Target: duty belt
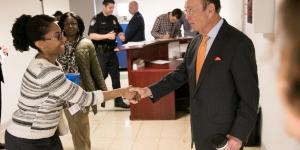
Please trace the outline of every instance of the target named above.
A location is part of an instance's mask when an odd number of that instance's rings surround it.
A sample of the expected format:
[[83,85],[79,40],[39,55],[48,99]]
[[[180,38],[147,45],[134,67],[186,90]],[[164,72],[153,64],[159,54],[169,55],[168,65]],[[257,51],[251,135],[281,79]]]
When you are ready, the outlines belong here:
[[96,50],[99,52],[110,52],[114,51],[114,49],[115,47],[111,45],[103,44],[105,45],[98,45],[96,46]]

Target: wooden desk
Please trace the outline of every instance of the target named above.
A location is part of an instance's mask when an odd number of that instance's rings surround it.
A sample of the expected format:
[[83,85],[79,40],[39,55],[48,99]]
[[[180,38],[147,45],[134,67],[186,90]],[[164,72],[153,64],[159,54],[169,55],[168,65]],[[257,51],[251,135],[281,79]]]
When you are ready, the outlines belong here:
[[[140,87],[145,87],[158,81],[164,76],[169,73],[175,70],[176,68],[182,61],[179,60],[169,59],[168,54],[168,44],[171,42],[178,41],[181,43],[185,43],[189,42],[192,38],[184,38],[180,39],[176,39],[155,41],[141,46],[123,47],[122,50],[127,50],[128,71],[128,75],[129,85]],[[175,95],[178,95],[175,92],[170,93],[167,95],[161,98],[158,102],[154,103],[148,98],[142,100],[137,105],[131,105],[131,111],[130,120],[165,120],[176,119],[175,112]],[[145,68],[136,70],[132,70],[132,62],[138,58],[143,59],[146,63]],[[149,63],[154,60],[170,60],[171,62],[167,64],[160,65]]]

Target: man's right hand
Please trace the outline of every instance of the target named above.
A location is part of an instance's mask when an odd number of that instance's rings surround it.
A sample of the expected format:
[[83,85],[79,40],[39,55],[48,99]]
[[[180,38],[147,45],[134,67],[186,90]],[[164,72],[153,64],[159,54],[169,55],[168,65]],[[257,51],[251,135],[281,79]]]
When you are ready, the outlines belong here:
[[228,144],[226,148],[224,149],[227,150],[240,150],[240,149],[242,146],[242,141],[239,139],[233,136],[229,135],[227,135],[228,140]]
[[169,33],[167,33],[161,38],[164,39],[169,39],[170,37]]
[[142,88],[138,87],[133,87],[129,89],[131,90],[129,91],[134,92],[138,92],[140,94],[141,98],[142,99],[152,95],[152,93],[150,89],[151,88],[146,87]]
[[130,102],[130,103],[135,104],[136,104],[140,101],[141,97],[138,92],[129,90],[134,87],[130,86],[126,88],[123,88],[123,92],[122,96]]
[[115,33],[113,32],[108,33],[106,35],[107,39],[111,40],[115,40]]

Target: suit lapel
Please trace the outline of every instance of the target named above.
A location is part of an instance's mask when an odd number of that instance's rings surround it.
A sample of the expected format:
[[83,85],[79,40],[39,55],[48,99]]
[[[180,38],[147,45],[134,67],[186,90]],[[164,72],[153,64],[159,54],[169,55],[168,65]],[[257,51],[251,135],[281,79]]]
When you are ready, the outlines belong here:
[[212,66],[211,66],[214,61],[214,57],[218,56],[221,54],[221,50],[224,49],[228,39],[228,37],[226,37],[226,33],[228,25],[226,21],[224,19],[224,22],[219,31],[219,32],[216,37],[209,51],[209,52],[206,57],[201,71],[199,79],[196,85],[196,87],[193,94],[191,95],[193,96],[195,95],[201,86],[205,79],[208,74],[208,73]]
[[[192,60],[193,61],[190,61],[194,63],[191,63],[191,68],[196,68],[196,60],[199,46],[201,41],[201,37],[199,35],[195,38],[197,38],[197,41],[195,45],[192,49],[193,49],[193,51],[191,55],[192,56]],[[190,82],[192,85],[193,89],[195,89],[196,85],[196,76],[195,78],[196,73],[196,69],[190,69],[191,76],[190,80],[191,78]]]

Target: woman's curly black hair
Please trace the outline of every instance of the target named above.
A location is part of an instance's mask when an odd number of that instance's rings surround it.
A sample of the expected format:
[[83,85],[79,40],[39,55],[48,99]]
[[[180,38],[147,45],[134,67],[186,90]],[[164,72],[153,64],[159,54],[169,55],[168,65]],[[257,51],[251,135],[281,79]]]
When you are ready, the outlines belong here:
[[84,23],[81,17],[78,15],[72,12],[67,12],[63,14],[60,19],[58,23],[58,24],[63,31],[64,29],[64,23],[66,20],[66,18],[71,17],[75,19],[76,19],[78,25],[79,31],[78,33],[81,38],[83,35],[84,30],[85,28]]
[[17,50],[21,52],[29,50],[29,46],[38,50],[34,43],[39,40],[44,39],[44,35],[48,33],[50,24],[54,22],[56,20],[52,17],[47,15],[40,15],[32,16],[24,14],[17,18],[14,24],[13,25],[11,32],[13,39],[13,44],[16,49]]

